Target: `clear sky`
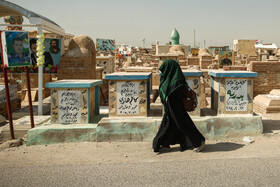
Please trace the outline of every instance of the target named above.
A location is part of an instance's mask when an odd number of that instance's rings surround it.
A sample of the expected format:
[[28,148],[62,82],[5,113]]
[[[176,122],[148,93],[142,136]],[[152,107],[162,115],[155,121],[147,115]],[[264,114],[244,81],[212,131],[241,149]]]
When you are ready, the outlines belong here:
[[[146,42],[146,48],[157,41],[164,44],[170,41],[170,37],[173,27],[177,29],[180,35],[180,43],[188,45],[193,45],[194,41],[194,31],[195,29],[197,43],[203,48],[205,42],[206,46],[216,45],[228,45],[232,48],[233,39],[257,39],[266,43],[276,43],[280,48],[280,26],[279,22],[280,16],[280,0],[185,0],[102,0],[8,0],[34,12],[49,18],[65,29],[66,32],[76,35],[84,34],[89,36],[95,41],[96,38],[102,38],[115,39],[117,44],[127,43],[136,46],[143,46],[143,41],[144,37]],[[3,23],[3,17],[0,22]]]

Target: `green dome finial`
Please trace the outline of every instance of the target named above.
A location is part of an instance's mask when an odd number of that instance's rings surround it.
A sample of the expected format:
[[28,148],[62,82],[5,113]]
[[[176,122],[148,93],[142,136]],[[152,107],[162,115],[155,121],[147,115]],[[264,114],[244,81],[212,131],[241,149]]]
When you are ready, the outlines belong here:
[[176,29],[175,27],[172,32],[171,37],[172,45],[179,45],[179,42],[180,36],[177,30]]

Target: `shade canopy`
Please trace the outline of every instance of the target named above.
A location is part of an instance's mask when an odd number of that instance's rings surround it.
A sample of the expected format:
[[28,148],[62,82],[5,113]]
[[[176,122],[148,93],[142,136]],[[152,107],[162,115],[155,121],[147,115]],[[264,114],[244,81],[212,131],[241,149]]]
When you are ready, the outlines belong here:
[[[13,3],[4,0],[0,0],[0,17],[9,16],[23,16],[29,19],[29,23],[37,27],[38,33],[39,35],[43,34],[43,30],[44,30],[63,36],[65,35],[65,30],[53,21],[45,17],[33,12]],[[38,115],[42,115],[43,114],[43,110],[42,103],[43,98],[42,94],[43,90],[43,69],[41,65],[39,67],[38,73],[39,71],[38,80]],[[64,37],[62,37],[62,43],[61,41],[62,46],[64,45]],[[63,51],[64,47],[63,46],[62,49],[61,54],[63,54],[64,50]],[[28,26],[26,25],[21,25],[24,26]]]
[[20,6],[10,2],[3,0],[1,0],[0,3],[0,17],[9,16],[14,16],[12,15],[28,17],[30,24],[39,25],[43,27],[43,29],[60,35],[64,35],[65,33],[64,29],[62,28],[57,24],[53,21],[45,17],[26,9]]

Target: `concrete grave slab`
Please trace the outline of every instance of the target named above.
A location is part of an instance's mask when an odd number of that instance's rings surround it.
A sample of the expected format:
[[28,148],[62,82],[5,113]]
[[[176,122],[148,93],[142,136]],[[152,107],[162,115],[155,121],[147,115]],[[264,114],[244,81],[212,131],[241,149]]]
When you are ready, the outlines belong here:
[[[103,117],[98,123],[90,124],[71,124],[67,125],[55,124],[45,124],[29,130],[27,137],[27,145],[53,144],[67,142],[73,142],[94,141],[101,142],[112,141],[119,142],[123,141],[132,142],[148,142],[152,141],[156,134],[161,123],[162,117],[133,117],[135,118],[127,117]],[[193,120],[199,131],[204,135],[207,140],[225,140],[234,138],[238,138],[246,136],[252,136],[261,135],[263,131],[263,124],[260,116],[242,115],[225,115],[223,116],[218,116],[192,117]]]
[[[13,121],[14,132],[15,138],[20,138],[24,137],[27,133],[29,129],[31,129],[30,117],[29,116],[25,116],[21,118]],[[34,116],[34,126],[36,127],[48,122],[50,120],[50,116]],[[9,124],[6,124],[0,133],[0,137],[1,141],[9,140],[10,138],[10,131]]]

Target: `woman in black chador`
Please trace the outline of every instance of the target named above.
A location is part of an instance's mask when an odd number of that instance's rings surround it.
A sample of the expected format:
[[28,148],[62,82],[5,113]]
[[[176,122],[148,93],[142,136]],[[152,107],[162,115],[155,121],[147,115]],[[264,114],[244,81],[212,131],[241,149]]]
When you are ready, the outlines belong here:
[[169,147],[172,145],[179,143],[180,145],[180,151],[183,151],[191,147],[194,147],[193,151],[197,152],[201,151],[205,144],[205,139],[201,133],[197,129],[193,122],[184,108],[184,103],[183,105],[182,99],[184,96],[184,88],[187,84],[185,78],[179,65],[175,60],[168,59],[161,65],[159,69],[161,72],[160,84],[159,88],[161,101],[164,106],[164,115],[158,132],[156,136],[153,141],[153,146],[154,152],[159,152],[161,147]]

